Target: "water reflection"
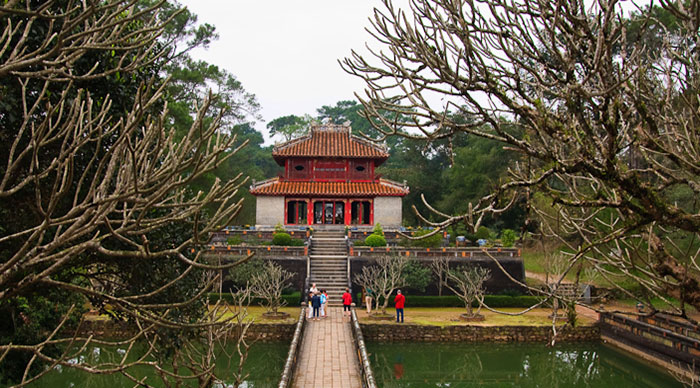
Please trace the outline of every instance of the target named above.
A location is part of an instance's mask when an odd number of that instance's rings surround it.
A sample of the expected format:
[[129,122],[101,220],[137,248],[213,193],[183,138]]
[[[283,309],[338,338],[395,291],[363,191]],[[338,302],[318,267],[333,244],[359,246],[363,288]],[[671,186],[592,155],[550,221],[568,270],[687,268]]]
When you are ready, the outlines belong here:
[[683,387],[676,380],[662,372],[628,357],[608,347],[596,344],[574,345],[560,345],[554,348],[549,348],[543,345],[519,344],[369,344],[370,357],[378,385],[382,387],[568,387]]
[[[242,387],[247,388],[276,387],[279,382],[280,376],[286,359],[289,343],[256,343],[251,349],[243,373],[248,373],[248,377]],[[57,366],[52,371],[29,387],[45,387],[60,388],[64,387],[77,388],[99,387],[130,388],[134,386],[134,382],[121,374],[105,375],[90,374],[71,368]],[[114,348],[110,349],[95,346],[85,350],[79,357],[83,362],[87,359],[95,363],[118,363],[125,353],[124,349]],[[147,366],[137,366],[124,371],[140,379],[145,378],[145,382],[154,387],[160,387],[164,386],[160,378],[156,376],[152,368]],[[216,374],[220,376],[231,376],[225,372],[237,367],[238,359],[225,357],[223,348],[217,355]],[[214,386],[218,388],[229,388],[233,382],[225,380]],[[188,381],[184,386],[196,386],[196,381]],[[232,354],[236,351],[232,348],[225,349],[227,353]],[[140,354],[138,350],[129,356],[136,358]],[[75,362],[80,361],[76,357]]]

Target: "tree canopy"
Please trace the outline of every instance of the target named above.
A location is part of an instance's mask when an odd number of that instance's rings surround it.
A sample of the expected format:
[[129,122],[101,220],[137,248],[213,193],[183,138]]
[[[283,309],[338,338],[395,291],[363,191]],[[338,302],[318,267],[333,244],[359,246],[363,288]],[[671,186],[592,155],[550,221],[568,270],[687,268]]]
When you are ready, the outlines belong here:
[[[647,296],[672,297],[681,302],[669,312],[684,316],[686,303],[700,309],[700,218],[698,202],[700,189],[698,91],[700,61],[697,56],[700,3],[660,1],[660,7],[640,8],[630,20],[617,1],[587,3],[583,1],[554,2],[485,0],[472,2],[416,0],[406,10],[395,6],[391,0],[384,0],[382,9],[375,9],[372,21],[373,34],[384,47],[365,56],[355,52],[343,62],[344,70],[365,80],[366,90],[359,98],[372,125],[385,136],[396,135],[431,143],[465,134],[495,141],[518,155],[505,181],[465,211],[433,223],[442,228],[457,222],[467,222],[474,230],[488,214],[501,213],[536,192],[546,197],[545,208],[532,207],[542,224],[541,231],[569,247],[569,269],[585,264],[595,267],[603,276],[612,272],[628,275],[640,284]],[[398,125],[385,117],[410,114],[411,119]],[[658,37],[653,51],[644,37],[650,34]],[[427,98],[430,94],[444,96],[444,103]]]

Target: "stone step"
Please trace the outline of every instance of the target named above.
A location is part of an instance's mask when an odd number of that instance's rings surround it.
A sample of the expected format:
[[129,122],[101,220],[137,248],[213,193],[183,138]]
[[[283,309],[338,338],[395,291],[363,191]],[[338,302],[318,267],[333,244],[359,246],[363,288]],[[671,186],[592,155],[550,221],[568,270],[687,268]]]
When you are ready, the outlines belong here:
[[323,277],[317,276],[312,276],[309,278],[311,283],[331,283],[346,282],[348,277],[344,274],[336,274],[338,275],[332,274],[334,275],[324,276]]
[[322,263],[327,264],[335,264],[346,265],[347,263],[347,259],[341,258],[315,258],[311,257],[310,264]]
[[348,253],[344,250],[315,250],[311,249],[310,255],[315,256],[344,256]]
[[347,255],[310,255],[310,260],[311,258],[313,262],[314,259],[347,259]]
[[347,252],[347,248],[344,246],[319,246],[313,245],[312,247],[311,245],[311,250],[316,250],[320,251],[325,250],[335,251],[337,250],[345,252]]

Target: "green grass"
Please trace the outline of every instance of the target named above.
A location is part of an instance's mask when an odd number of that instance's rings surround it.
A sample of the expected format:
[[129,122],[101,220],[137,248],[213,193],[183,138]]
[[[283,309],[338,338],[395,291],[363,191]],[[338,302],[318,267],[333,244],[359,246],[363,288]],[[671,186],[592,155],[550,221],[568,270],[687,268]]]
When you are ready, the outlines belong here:
[[[459,320],[460,315],[467,311],[463,308],[439,308],[417,307],[415,308],[405,308],[405,322],[422,325],[446,327],[444,326],[462,326],[466,325],[477,326],[550,326],[552,322],[551,318],[547,317],[551,314],[551,309],[543,308],[538,308],[521,315],[508,315],[495,313],[482,309],[481,314],[485,316],[486,320],[479,322],[467,322]],[[365,311],[358,309],[358,317],[362,323],[395,324],[393,321],[377,321],[369,319]],[[577,325],[590,325],[595,322],[589,318],[578,315]],[[500,311],[511,313],[517,313],[524,310],[520,308],[501,308]],[[395,316],[395,309],[388,308],[387,313]],[[565,324],[561,321],[556,324]]]

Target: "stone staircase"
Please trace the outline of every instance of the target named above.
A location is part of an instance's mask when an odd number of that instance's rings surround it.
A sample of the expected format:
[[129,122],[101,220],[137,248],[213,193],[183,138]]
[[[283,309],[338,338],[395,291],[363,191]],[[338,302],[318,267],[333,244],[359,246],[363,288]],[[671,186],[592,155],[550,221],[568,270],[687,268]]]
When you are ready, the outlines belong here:
[[329,298],[328,303],[331,306],[338,306],[342,305],[341,297],[347,286],[348,280],[347,265],[348,255],[348,251],[345,238],[345,232],[342,230],[318,230],[314,231],[311,241],[310,250],[310,283],[316,283],[317,289],[326,289]]

